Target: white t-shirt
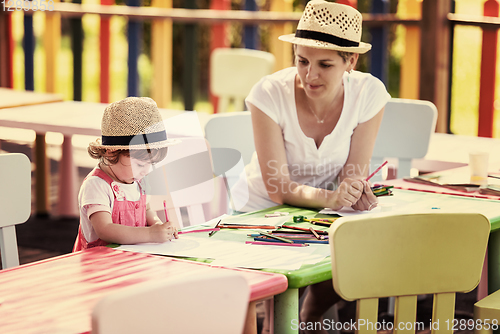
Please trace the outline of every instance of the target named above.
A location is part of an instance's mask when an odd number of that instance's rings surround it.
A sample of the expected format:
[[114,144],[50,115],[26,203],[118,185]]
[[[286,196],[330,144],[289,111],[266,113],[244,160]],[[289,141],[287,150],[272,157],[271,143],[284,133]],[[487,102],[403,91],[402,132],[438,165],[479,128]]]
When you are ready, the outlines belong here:
[[[309,185],[314,187],[334,190],[337,186],[336,182],[338,174],[343,167],[349,155],[351,136],[358,124],[366,122],[376,115],[385,105],[390,97],[383,83],[378,79],[367,73],[353,71],[349,74],[345,73],[343,77],[344,93],[344,103],[340,118],[332,132],[325,137],[318,149],[314,139],[306,136],[301,129],[298,119],[295,101],[295,78],[297,74],[297,67],[291,67],[267,76],[263,78],[254,86],[246,99],[246,103],[250,103],[262,111],[281,127],[283,135],[288,166],[291,180],[301,184]],[[249,194],[246,194],[246,185],[239,181],[231,191],[232,196],[243,198],[249,197],[248,204],[239,211],[252,211],[279,205],[270,199],[263,181],[256,153],[254,153],[252,160],[245,168]],[[273,167],[269,161],[271,170]]]
[[[110,185],[103,179],[97,176],[90,176],[83,182],[79,192],[78,199],[80,214],[80,224],[84,236],[88,243],[97,240],[98,236],[94,230],[89,218],[91,214],[101,211],[105,211],[111,214],[113,210],[114,199],[115,199],[113,191]],[[131,184],[126,184],[114,181],[113,180],[112,185],[116,183],[122,191],[124,196],[118,196],[117,200],[139,201],[141,194],[139,185],[137,181],[135,181]]]

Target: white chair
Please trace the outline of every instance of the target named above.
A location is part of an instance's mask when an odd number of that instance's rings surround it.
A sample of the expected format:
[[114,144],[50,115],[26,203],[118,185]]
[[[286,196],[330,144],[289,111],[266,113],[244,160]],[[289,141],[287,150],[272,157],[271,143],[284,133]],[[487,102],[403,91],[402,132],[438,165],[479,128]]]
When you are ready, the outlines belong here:
[[[427,153],[431,134],[434,132],[437,118],[437,109],[431,102],[425,101],[393,98],[386,105],[383,118],[375,144],[370,165],[370,170],[374,170],[381,165],[386,158],[398,158],[397,178],[410,176],[411,165],[412,159],[423,158]],[[379,173],[372,178],[372,182],[378,181],[382,180],[381,173]]]
[[0,247],[2,266],[3,269],[19,265],[19,259],[16,234],[15,225],[23,223],[30,217],[31,211],[31,165],[29,160],[26,155],[18,153],[13,153],[9,154],[0,154]]
[[[218,210],[219,214],[226,213],[230,207],[236,210],[238,205],[234,203],[228,204],[231,200],[229,189],[237,182],[244,167],[250,162],[255,150],[251,117],[250,111],[240,111],[228,113],[211,115],[205,126],[205,136],[213,152],[214,166],[214,170],[216,173],[219,192],[219,206]],[[231,150],[240,154],[233,158],[234,154]],[[217,151],[226,149],[227,153]],[[224,161],[220,161],[224,156]]]
[[275,61],[274,55],[268,52],[248,49],[230,48],[217,48],[212,52],[210,60],[210,89],[212,93],[219,98],[217,112],[219,113],[227,111],[231,99],[233,99],[235,110],[244,110],[244,100],[250,91],[254,84],[258,82],[263,76],[270,74],[274,71]]
[[229,148],[234,149],[240,152],[244,163],[246,165],[250,162],[255,149],[251,117],[251,113],[248,111],[238,111],[240,112],[235,112],[220,114],[214,114],[210,116],[205,126],[205,136],[209,143],[211,148]]
[[202,204],[211,202],[214,197],[214,183],[212,167],[209,151],[205,138],[201,137],[183,137],[180,144],[169,147],[166,159],[159,163],[151,173],[146,178],[150,187],[148,190],[151,195],[150,204],[152,210],[157,211],[161,219],[164,211],[163,202],[165,200],[169,201],[168,194],[170,194],[173,204],[175,208],[180,227],[184,227],[184,224],[180,208],[186,207],[190,225],[202,224],[206,221],[203,209]]
[[233,272],[224,272],[222,270],[209,276],[198,277],[193,273],[182,278],[166,279],[162,281],[142,283],[117,291],[102,298],[95,306],[92,315],[92,334],[102,334],[173,333],[194,334],[212,332],[223,334],[229,334],[242,333],[244,325],[250,294],[250,289],[245,278]]

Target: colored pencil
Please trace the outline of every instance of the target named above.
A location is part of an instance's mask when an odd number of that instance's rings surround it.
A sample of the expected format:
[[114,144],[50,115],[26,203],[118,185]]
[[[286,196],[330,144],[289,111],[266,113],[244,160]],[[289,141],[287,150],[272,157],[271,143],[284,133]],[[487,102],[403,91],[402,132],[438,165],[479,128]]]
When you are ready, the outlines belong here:
[[285,246],[300,247],[309,246],[309,244],[305,243],[299,243],[295,244],[275,242],[256,241],[247,241],[244,243],[254,245],[262,245],[281,246]]
[[[294,244],[298,244],[311,243],[327,244],[330,242],[327,240],[316,240],[318,239],[303,240],[295,239],[294,242]],[[285,244],[277,240],[272,239],[263,237],[256,237],[255,236],[254,241],[259,241],[272,243]],[[290,245],[294,245],[292,244],[290,244],[286,243],[286,244]]]
[[220,228],[218,228],[221,221],[220,219],[216,225],[215,225],[214,229],[217,229],[215,230],[214,230],[209,233],[209,237],[213,236],[219,229],[220,231]]
[[273,230],[279,228],[275,226],[259,225],[227,225],[221,224],[220,223],[219,228],[225,228],[244,229],[271,229]]
[[[294,229],[304,231],[309,231],[309,229],[307,228],[292,226],[286,225],[281,226],[284,228]],[[328,234],[328,231],[316,230],[315,231],[319,234]]]
[[320,240],[324,239],[324,236],[322,236],[320,237],[318,233],[311,227],[309,229],[312,233],[316,239]]
[[369,181],[374,175],[388,163],[387,159],[386,161],[379,166],[376,170],[367,177],[365,181]]
[[220,228],[206,228],[208,229],[193,230],[183,231],[179,231],[178,234],[186,234],[190,233],[205,232],[215,232],[220,230]]
[[169,222],[168,214],[167,211],[166,200],[163,201],[165,216],[165,222]]
[[260,232],[261,235],[269,237],[277,240],[280,241],[288,243],[293,243],[293,241],[285,238],[274,235],[264,232]]

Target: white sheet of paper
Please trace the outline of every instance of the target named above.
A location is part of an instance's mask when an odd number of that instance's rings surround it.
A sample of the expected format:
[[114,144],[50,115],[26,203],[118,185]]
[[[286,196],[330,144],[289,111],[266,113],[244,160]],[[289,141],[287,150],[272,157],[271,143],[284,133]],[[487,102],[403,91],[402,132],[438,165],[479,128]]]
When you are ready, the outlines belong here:
[[180,238],[172,241],[159,244],[151,244],[123,245],[118,247],[117,249],[128,251],[149,253],[153,254],[177,256],[215,259],[211,265],[217,266],[254,268],[255,269],[268,268],[288,270],[295,270],[300,268],[303,263],[315,263],[320,261],[329,255],[329,250],[325,252],[328,247],[324,248],[319,248],[315,246],[299,247],[249,245],[238,242],[225,241],[202,238],[184,235]]
[[247,225],[261,225],[280,226],[284,224],[288,220],[292,218],[292,216],[268,217],[270,218],[258,218],[254,216],[248,215],[250,216],[228,216],[223,218],[222,221],[223,224]]
[[364,214],[380,212],[382,208],[378,207],[371,209],[373,210],[367,211],[363,211],[353,210],[352,208],[348,207],[344,207],[341,209],[336,211],[329,208],[326,208],[318,212],[321,214],[328,214],[332,215],[337,214],[343,217],[346,216],[350,216]]

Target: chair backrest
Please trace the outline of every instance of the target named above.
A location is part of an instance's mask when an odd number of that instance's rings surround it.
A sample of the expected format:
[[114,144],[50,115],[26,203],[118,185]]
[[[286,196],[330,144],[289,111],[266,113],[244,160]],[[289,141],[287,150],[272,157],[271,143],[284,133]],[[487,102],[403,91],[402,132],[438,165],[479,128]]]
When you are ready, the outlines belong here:
[[0,249],[3,269],[19,265],[19,261],[15,225],[23,223],[28,219],[31,213],[31,164],[26,155],[18,153],[13,153],[9,154],[0,154]]
[[250,289],[245,278],[233,272],[220,272],[210,276],[198,277],[192,273],[182,278],[168,279],[161,281],[143,283],[119,290],[101,299],[96,305],[92,314],[92,334],[98,334],[177,333],[194,334],[212,332],[231,334],[242,333],[250,294]]
[[152,209],[158,212],[160,217],[163,212],[163,201],[168,199],[169,193],[176,211],[178,220],[181,227],[185,225],[183,221],[180,209],[182,207],[186,207],[190,225],[200,224],[206,222],[202,204],[211,202],[214,197],[214,186],[212,165],[206,139],[202,137],[182,137],[181,143],[169,147],[166,159],[155,166],[155,170],[148,174],[147,179],[151,196],[150,201],[150,205]]
[[252,122],[251,119],[251,113],[247,111],[240,111],[223,114],[217,114],[211,115],[205,126],[205,136],[209,143],[211,148],[228,148],[235,149],[240,152],[245,165],[249,163],[255,150]]
[[223,112],[227,111],[230,98],[234,100],[235,110],[244,110],[244,100],[250,91],[254,84],[258,82],[264,76],[270,74],[274,71],[275,61],[274,55],[268,52],[256,50],[235,48],[217,48],[212,52],[210,60],[210,89],[212,93],[220,98],[217,112]]
[[[431,102],[418,100],[402,99],[393,98],[386,105],[383,118],[378,135],[376,139],[371,161],[371,170],[374,170],[381,165],[385,158],[398,158],[398,164],[397,177],[401,178],[406,176],[410,176],[411,164],[412,159],[419,158],[423,158],[427,153],[431,134],[434,132],[437,118],[437,109]],[[380,173],[373,177],[373,181],[381,180]]]
[[[490,230],[490,223],[484,215],[473,213],[430,213],[400,214],[382,213],[361,215],[338,219],[330,228],[329,237],[331,250],[333,283],[335,291],[344,299],[357,301],[357,319],[367,322],[377,323],[378,298],[396,297],[395,324],[411,322],[415,323],[417,295],[434,294],[433,322],[439,321],[442,326],[454,320],[455,292],[467,292],[473,290],[479,283]],[[370,326],[360,327],[360,333],[377,333]]]

